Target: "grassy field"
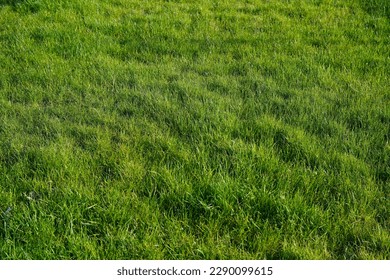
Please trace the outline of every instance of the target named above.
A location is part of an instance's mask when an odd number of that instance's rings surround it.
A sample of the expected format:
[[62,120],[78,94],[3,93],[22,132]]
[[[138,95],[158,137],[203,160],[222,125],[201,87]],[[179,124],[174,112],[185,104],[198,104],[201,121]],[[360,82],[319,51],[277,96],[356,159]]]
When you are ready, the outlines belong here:
[[221,0],[217,1],[195,0],[24,0],[14,1],[0,0],[0,259],[390,259],[390,2],[386,0]]

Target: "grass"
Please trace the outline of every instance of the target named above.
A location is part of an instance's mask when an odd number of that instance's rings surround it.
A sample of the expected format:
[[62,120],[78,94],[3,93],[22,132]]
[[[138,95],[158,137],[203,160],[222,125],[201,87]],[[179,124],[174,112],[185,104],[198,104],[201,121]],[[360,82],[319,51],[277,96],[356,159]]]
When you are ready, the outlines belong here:
[[389,175],[390,171],[390,43],[389,2],[385,0],[310,0],[270,1],[102,0],[28,0],[0,1],[0,259],[390,259]]

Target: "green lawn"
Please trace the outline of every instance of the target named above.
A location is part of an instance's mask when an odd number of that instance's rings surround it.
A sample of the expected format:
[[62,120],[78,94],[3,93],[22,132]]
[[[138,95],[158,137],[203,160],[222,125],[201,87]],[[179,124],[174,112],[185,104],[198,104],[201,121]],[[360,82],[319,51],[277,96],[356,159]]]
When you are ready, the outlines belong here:
[[0,259],[390,259],[390,2],[386,0],[122,0],[0,0]]

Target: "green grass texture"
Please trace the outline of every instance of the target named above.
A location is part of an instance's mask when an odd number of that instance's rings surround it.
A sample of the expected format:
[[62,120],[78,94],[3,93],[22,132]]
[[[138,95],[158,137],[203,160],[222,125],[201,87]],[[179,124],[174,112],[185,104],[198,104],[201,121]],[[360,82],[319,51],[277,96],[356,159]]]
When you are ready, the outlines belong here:
[[374,259],[390,259],[390,27],[389,0],[367,0],[144,0],[0,0],[0,259]]

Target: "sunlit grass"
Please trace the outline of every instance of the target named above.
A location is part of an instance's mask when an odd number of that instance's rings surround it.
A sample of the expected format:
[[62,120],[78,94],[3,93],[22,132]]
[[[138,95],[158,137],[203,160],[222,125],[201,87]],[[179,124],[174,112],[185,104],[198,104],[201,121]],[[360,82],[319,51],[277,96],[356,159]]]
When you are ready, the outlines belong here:
[[40,0],[0,1],[0,259],[372,259],[388,259],[390,255],[389,217],[390,131],[390,30],[388,1],[322,1],[318,0],[266,1],[232,1]]

